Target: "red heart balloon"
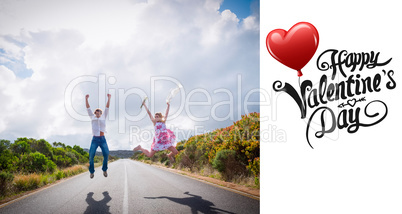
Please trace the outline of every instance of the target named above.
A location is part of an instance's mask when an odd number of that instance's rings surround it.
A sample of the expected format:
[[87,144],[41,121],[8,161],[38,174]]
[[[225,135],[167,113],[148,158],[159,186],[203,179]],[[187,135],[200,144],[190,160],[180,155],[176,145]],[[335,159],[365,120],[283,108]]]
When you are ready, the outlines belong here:
[[301,70],[310,60],[313,56],[317,49],[319,41],[319,37],[317,29],[311,24],[307,22],[300,22],[291,27],[288,32],[282,29],[277,29],[272,31],[267,35],[266,42],[267,49],[271,56],[283,64],[289,67],[298,71],[298,77],[302,76]]

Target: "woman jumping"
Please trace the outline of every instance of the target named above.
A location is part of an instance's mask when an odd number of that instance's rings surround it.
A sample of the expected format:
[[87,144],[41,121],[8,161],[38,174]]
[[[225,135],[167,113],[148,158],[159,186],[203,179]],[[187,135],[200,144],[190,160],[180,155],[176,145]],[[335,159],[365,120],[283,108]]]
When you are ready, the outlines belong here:
[[170,105],[168,101],[166,112],[164,117],[161,113],[156,113],[154,118],[151,113],[145,104],[145,99],[143,104],[150,118],[153,123],[155,130],[155,135],[153,139],[153,142],[151,146],[151,151],[141,148],[141,145],[139,145],[132,150],[135,151],[142,151],[146,156],[151,157],[158,151],[167,150],[172,151],[167,155],[173,164],[174,160],[174,156],[179,153],[175,147],[175,143],[176,137],[172,131],[166,128],[165,122],[166,122],[168,115]]
[[104,114],[102,116],[102,110],[98,108],[93,113],[91,109],[88,101],[89,95],[85,95],[86,101],[86,107],[92,123],[92,130],[93,136],[89,152],[89,164],[90,178],[92,179],[94,176],[94,158],[97,148],[100,147],[104,158],[103,160],[103,164],[102,168],[104,177],[107,177],[107,172],[108,166],[107,168],[108,161],[109,151],[107,143],[105,138],[106,126],[106,118],[108,114],[109,110],[110,101],[111,95],[107,94],[108,99],[105,110]]

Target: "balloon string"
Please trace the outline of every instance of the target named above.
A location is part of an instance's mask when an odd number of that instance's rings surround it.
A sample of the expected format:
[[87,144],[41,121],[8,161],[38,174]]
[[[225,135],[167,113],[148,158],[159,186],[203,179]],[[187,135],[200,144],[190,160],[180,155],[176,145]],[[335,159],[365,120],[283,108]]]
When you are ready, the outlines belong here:
[[300,79],[300,75],[298,78],[299,87],[301,88]]

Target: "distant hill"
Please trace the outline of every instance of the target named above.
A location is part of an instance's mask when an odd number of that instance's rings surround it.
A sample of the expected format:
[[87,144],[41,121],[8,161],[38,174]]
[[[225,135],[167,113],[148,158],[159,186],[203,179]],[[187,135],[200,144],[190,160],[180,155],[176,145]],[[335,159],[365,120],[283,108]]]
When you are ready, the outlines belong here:
[[[132,150],[111,150],[110,152],[109,150],[109,155],[120,158],[124,159],[132,157],[134,153]],[[96,154],[98,156],[102,156],[102,152],[97,151]],[[89,152],[89,149],[84,148],[84,151]]]

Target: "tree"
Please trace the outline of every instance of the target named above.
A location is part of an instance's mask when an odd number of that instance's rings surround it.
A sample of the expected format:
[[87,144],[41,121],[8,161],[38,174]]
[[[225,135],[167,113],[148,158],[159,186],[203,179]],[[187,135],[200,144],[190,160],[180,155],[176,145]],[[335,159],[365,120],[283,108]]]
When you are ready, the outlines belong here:
[[10,145],[10,141],[8,140],[1,139],[0,142],[0,154],[4,152],[4,151],[9,149]]
[[0,171],[7,171],[12,172],[17,171],[17,164],[19,159],[9,150],[7,150],[9,149],[5,150],[1,153],[0,154]]
[[16,154],[24,154],[29,153],[31,152],[30,147],[30,146],[26,141],[20,140],[21,141],[16,141],[10,146],[13,153],[14,152]]
[[43,139],[37,140],[33,139],[29,139],[30,141],[31,151],[34,152],[38,151],[46,156],[51,158],[53,155],[52,150],[52,146],[47,141]]
[[20,170],[30,172],[28,173],[39,172],[52,172],[56,169],[56,165],[53,161],[49,160],[46,156],[38,152],[33,153],[25,154],[21,157],[19,164]]
[[66,147],[66,145],[60,142],[53,142],[53,146],[57,148],[57,147],[61,147],[65,149]]
[[73,149],[79,153],[80,154],[84,156],[89,153],[87,152],[85,152],[84,149],[77,145],[75,145],[74,144]]

